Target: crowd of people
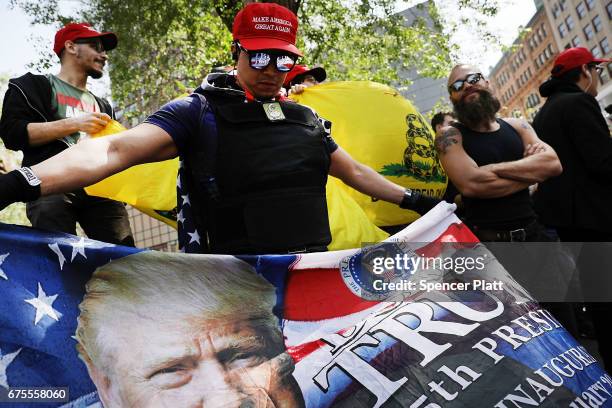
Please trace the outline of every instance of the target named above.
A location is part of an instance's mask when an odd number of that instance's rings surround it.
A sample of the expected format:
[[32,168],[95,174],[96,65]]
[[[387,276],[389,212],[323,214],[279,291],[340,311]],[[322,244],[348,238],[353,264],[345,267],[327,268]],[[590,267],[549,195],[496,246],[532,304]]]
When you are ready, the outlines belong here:
[[[86,136],[103,128],[114,115],[110,103],[92,94],[86,87],[87,77],[100,78],[110,50],[118,45],[116,34],[98,31],[86,24],[70,23],[56,33],[54,47],[62,65],[59,75],[26,75],[11,80],[4,100],[0,132],[7,148],[24,151],[23,167],[0,177],[0,209],[16,201],[27,201],[27,214],[34,227],[74,234],[77,221],[90,238],[125,245],[134,244],[123,204],[86,195],[82,188],[136,164],[180,157],[178,208],[185,220],[178,225],[179,241],[186,252],[240,254],[324,251],[331,240],[325,194],[329,174],[367,195],[425,214],[440,201],[393,183],[370,168],[358,162],[333,141],[332,124],[311,109],[286,99],[326,79],[325,69],[296,64],[302,53],[296,46],[298,19],[290,10],[273,3],[251,3],[235,16],[231,48],[234,70],[211,73],[190,96],[166,104],[139,125],[122,133],[94,140]],[[586,48],[570,48],[557,55],[550,79],[540,86],[540,94],[548,99],[531,124],[523,119],[497,117],[500,106],[480,68],[458,63],[448,76],[448,92],[454,111],[435,115],[432,122],[438,156],[450,180],[445,199],[458,204],[464,221],[482,242],[612,241],[612,219],[606,205],[612,201],[612,138],[597,101],[598,76],[605,59],[595,58]],[[612,369],[611,333],[604,321],[610,302],[590,303],[602,356],[608,369]]]

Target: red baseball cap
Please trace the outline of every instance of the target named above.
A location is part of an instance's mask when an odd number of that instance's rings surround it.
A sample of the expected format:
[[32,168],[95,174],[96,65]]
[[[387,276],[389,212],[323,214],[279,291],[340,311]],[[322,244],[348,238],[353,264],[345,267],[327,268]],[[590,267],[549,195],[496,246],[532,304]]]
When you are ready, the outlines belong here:
[[300,83],[306,75],[311,75],[319,82],[323,82],[326,78],[326,70],[322,67],[316,67],[311,69],[307,66],[298,64],[288,73],[285,79],[283,86],[288,87],[293,84],[291,82]]
[[116,34],[109,32],[98,32],[87,23],[69,23],[58,31],[55,35],[55,38],[53,50],[59,56],[65,46],[65,42],[70,40],[71,41],[84,38],[100,38],[103,46],[106,51],[112,50],[117,46],[118,40]]
[[551,71],[551,76],[558,77],[575,68],[580,67],[585,64],[593,63],[610,62],[612,60],[608,59],[595,58],[591,52],[587,48],[581,47],[575,47],[562,51],[556,58],[554,62],[553,68]]
[[275,49],[288,51],[302,57],[302,53],[295,46],[298,25],[298,21],[296,15],[288,9],[275,3],[250,3],[238,12],[234,20],[232,33],[234,40],[238,40],[245,49],[251,50]]

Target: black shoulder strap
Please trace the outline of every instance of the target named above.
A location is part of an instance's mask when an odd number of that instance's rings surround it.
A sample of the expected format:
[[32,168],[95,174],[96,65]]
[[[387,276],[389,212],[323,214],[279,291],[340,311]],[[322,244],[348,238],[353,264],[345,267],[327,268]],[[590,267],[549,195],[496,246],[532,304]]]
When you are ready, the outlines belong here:
[[191,148],[189,154],[189,167],[194,183],[192,202],[192,211],[203,238],[202,247],[204,253],[210,253],[210,243],[208,239],[211,219],[209,210],[211,202],[219,199],[219,191],[215,176],[215,171],[218,141],[216,123],[211,106],[204,95],[193,93],[199,97],[201,103],[198,123],[197,134],[193,135]]

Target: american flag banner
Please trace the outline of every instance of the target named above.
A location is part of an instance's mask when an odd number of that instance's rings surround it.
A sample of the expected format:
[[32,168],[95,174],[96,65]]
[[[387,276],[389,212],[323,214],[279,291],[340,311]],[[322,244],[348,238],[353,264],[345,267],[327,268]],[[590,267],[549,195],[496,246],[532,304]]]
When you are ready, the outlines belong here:
[[[550,313],[541,307],[495,260],[453,213],[454,206],[442,203],[385,243],[353,250],[293,255],[232,256],[159,253],[111,245],[68,235],[46,233],[23,227],[0,225],[0,407],[192,407],[443,407],[612,406],[612,379],[588,352],[577,343]],[[44,399],[42,389],[66,390],[66,398]],[[469,255],[482,260],[487,268],[465,268]],[[446,259],[450,264],[423,265],[419,260]]]

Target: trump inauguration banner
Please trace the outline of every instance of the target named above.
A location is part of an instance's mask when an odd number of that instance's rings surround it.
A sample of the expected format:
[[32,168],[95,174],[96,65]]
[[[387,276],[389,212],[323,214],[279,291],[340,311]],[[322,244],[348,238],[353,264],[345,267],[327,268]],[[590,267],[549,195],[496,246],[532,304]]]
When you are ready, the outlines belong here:
[[499,407],[564,406],[578,408],[612,405],[612,379],[583,347],[511,277],[453,213],[454,206],[443,203],[388,241],[358,249],[313,254],[252,256],[194,255],[155,252],[115,246],[68,235],[43,233],[29,228],[1,225],[0,230],[0,406],[19,407],[209,407]]

